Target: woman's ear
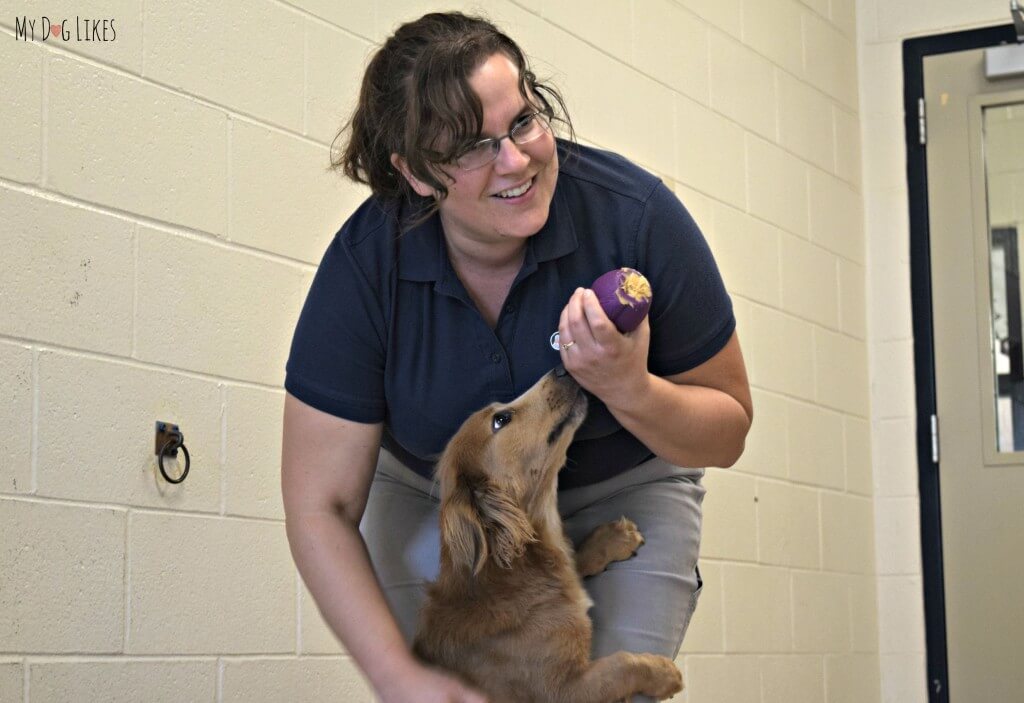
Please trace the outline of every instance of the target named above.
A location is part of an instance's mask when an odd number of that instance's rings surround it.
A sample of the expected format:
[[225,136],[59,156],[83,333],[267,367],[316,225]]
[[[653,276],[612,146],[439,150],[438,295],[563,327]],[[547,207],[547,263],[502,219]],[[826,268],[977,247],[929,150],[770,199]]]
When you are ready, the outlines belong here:
[[402,175],[418,195],[431,198],[435,196],[435,192],[433,188],[416,178],[411,172],[405,159],[397,154],[392,152],[390,159],[391,163]]

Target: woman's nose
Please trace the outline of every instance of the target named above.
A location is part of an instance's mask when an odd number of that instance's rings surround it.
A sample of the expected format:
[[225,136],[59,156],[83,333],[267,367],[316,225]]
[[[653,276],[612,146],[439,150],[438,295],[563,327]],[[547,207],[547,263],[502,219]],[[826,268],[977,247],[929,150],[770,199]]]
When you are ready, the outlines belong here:
[[530,161],[530,157],[526,152],[523,147],[514,143],[511,138],[505,138],[499,145],[499,153],[496,159],[496,169],[502,172],[514,172],[520,170]]

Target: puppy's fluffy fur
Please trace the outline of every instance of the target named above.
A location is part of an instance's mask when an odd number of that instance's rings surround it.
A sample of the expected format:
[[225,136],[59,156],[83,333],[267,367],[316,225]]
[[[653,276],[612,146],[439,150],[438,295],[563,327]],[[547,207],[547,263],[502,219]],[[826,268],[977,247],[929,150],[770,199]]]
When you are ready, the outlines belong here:
[[683,689],[681,675],[671,660],[655,655],[620,652],[591,662],[591,627],[587,611],[592,604],[581,584],[581,577],[601,572],[610,562],[631,557],[643,541],[635,525],[624,519],[597,528],[576,554],[565,536],[557,508],[556,479],[574,433],[586,415],[586,397],[565,370],[551,372],[509,405],[492,404],[469,417],[447,446],[437,466],[441,490],[441,565],[439,577],[429,590],[413,649],[422,660],[448,669],[487,694],[491,703],[613,703],[636,693],[664,699]]

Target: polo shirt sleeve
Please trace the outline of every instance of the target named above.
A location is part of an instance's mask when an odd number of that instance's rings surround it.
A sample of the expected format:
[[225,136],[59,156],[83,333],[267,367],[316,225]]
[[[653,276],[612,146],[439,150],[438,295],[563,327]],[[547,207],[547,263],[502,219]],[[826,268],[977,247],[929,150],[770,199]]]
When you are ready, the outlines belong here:
[[731,302],[708,244],[696,223],[681,202],[664,184],[659,182],[649,198],[640,223],[637,246],[642,260],[640,269],[651,282],[653,295],[650,313],[651,340],[649,358],[649,370],[660,377],[675,374],[692,369],[711,358],[726,345],[735,328],[735,319]]
[[359,422],[370,423],[383,422],[386,412],[384,389],[385,329],[382,304],[346,243],[344,227],[328,248],[316,273],[296,326],[286,367],[285,389],[303,402],[329,414]]

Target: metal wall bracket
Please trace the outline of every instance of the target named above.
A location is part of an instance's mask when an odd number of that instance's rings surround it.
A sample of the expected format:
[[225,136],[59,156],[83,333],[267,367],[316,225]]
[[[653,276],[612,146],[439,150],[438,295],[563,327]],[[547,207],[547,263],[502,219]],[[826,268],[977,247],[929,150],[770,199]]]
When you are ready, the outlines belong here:
[[[164,479],[173,484],[177,484],[183,482],[190,471],[190,454],[184,444],[184,437],[177,425],[168,422],[156,421],[155,426],[155,453],[158,457],[158,463],[159,469]],[[164,466],[164,457],[177,459],[179,448],[183,452],[185,459],[185,466],[180,476],[173,478],[168,474]]]
[[181,436],[180,430],[178,425],[166,422],[156,421],[155,452],[156,455],[164,454],[173,458],[177,458],[177,448],[174,444],[176,439]]

